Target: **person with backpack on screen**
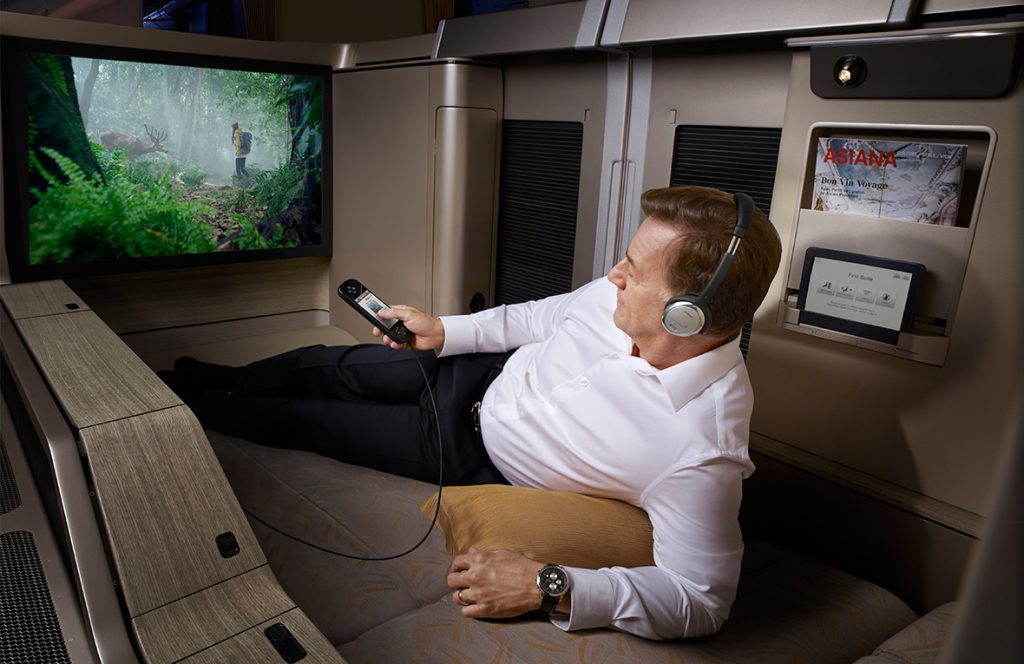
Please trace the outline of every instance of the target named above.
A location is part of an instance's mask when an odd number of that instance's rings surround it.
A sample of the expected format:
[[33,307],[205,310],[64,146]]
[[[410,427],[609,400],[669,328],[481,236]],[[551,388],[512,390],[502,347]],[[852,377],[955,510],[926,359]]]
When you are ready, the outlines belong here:
[[235,174],[238,179],[245,182],[250,180],[249,175],[245,169],[246,155],[251,151],[251,133],[243,130],[237,121],[232,124],[233,133],[232,140],[235,150]]

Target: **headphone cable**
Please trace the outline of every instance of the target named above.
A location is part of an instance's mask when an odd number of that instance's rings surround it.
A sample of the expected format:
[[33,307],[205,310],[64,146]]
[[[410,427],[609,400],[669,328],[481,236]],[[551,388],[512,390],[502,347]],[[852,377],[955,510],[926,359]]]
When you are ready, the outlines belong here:
[[322,552],[349,559],[364,561],[385,561],[397,559],[413,552],[425,542],[433,530],[439,517],[443,487],[443,449],[438,409],[430,383],[417,351],[412,350],[413,357],[416,361],[424,380],[434,415],[434,420],[438,444],[438,475],[437,498],[431,522],[426,532],[418,542],[410,548],[402,552],[393,555],[377,557],[362,556],[345,553],[326,548],[286,532],[268,522],[242,506],[242,510],[250,517],[267,528],[287,538]]

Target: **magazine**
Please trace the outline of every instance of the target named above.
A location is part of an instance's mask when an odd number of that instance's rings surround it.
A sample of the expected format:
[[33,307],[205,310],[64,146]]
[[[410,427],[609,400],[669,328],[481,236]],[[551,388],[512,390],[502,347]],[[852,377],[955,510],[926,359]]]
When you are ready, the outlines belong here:
[[961,144],[933,143],[834,137],[818,139],[812,206],[815,210],[865,215],[937,225],[954,226],[956,221],[966,146]]

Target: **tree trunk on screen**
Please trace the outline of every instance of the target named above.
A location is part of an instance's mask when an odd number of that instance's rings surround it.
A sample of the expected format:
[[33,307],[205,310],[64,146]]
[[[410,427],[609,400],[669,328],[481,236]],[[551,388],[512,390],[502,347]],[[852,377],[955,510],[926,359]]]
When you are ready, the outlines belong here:
[[99,73],[100,61],[94,58],[91,63],[90,70],[86,78],[83,88],[83,93],[80,103],[82,120],[84,125],[88,128],[89,122],[89,115],[94,87]]
[[[49,147],[75,162],[88,177],[99,171],[99,167],[88,140],[79,105],[70,58],[47,55],[33,55],[29,60],[28,83],[28,106],[30,114],[30,124],[35,130],[30,146],[44,168],[51,174],[63,180],[63,172],[53,160],[41,152],[38,148]],[[34,168],[30,168],[29,185],[43,191],[49,186],[45,179]]]

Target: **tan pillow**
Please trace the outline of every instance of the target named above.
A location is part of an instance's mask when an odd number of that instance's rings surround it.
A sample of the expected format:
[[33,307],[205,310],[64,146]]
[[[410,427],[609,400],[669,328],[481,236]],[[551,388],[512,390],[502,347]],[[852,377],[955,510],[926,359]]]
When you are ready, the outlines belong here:
[[[502,485],[444,487],[438,525],[445,535],[447,551],[453,556],[463,553],[471,546],[486,550],[507,549],[519,553],[539,562],[594,569],[612,566],[637,567],[654,565],[652,527],[646,511],[617,500],[590,497],[569,492],[549,491]],[[434,492],[419,508],[429,517],[433,517],[437,496]]]

